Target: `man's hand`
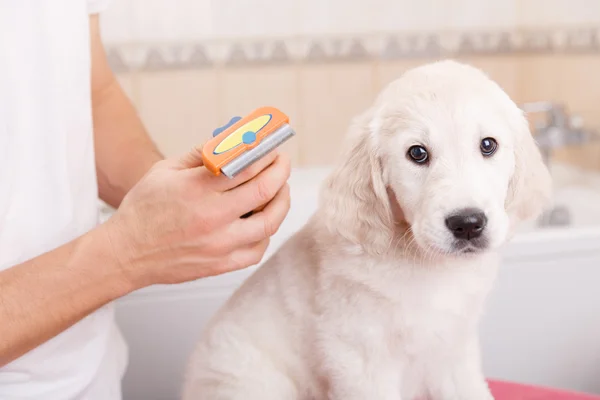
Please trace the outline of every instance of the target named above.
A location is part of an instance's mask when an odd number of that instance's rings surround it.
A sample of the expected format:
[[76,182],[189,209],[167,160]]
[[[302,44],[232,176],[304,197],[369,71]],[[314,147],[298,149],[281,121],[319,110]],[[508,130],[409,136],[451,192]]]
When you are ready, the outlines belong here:
[[[117,259],[126,280],[135,288],[160,283],[179,283],[243,268],[257,263],[262,259],[270,238],[278,229],[288,212],[290,203],[289,190],[286,182],[290,173],[290,164],[288,158],[275,152],[258,161],[237,177],[231,180],[222,175],[216,177],[203,167],[199,151],[195,150],[179,160],[163,160],[156,164],[126,196],[117,212],[105,225]],[[265,209],[244,220],[240,216],[267,203]]]
[[[289,189],[286,182],[291,171],[288,158],[273,153],[260,160],[232,181],[223,176],[215,177],[203,167],[199,152],[195,150],[182,158],[158,162],[129,193],[113,217],[88,233],[52,251],[0,272],[0,332],[0,367],[44,342],[107,303],[145,286],[161,283],[178,283],[242,268],[258,263],[263,256],[271,235],[276,232],[289,210]],[[238,217],[266,203],[265,209],[244,220]]]

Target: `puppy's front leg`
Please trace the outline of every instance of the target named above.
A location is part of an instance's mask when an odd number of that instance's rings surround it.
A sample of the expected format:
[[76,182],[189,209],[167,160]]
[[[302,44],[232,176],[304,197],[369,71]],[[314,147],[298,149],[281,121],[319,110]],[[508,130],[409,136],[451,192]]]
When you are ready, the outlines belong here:
[[432,369],[429,387],[432,400],[494,400],[486,381],[481,368],[480,353],[478,341],[475,339],[468,344],[466,350],[458,357],[440,364]]
[[357,324],[354,331],[344,332],[323,332],[320,336],[318,366],[328,386],[328,400],[364,400],[368,399],[387,400],[401,400],[400,387],[400,369],[398,364],[393,358],[384,340],[377,334],[369,335],[368,330],[378,330],[367,325]]

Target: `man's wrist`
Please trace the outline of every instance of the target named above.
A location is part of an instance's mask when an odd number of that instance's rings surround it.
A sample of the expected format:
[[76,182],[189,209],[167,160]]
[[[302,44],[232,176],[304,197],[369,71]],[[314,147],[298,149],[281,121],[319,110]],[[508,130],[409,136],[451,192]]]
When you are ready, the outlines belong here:
[[114,221],[109,220],[92,231],[88,234],[79,239],[85,242],[82,246],[89,246],[90,256],[99,262],[93,266],[94,270],[89,272],[95,274],[98,280],[104,283],[112,289],[109,295],[111,301],[128,294],[133,291],[139,289],[134,280],[127,272],[128,271],[127,264],[129,261],[128,255],[124,250],[126,247],[123,242],[124,239],[118,234],[118,230],[114,226]]
[[127,194],[143,177],[154,165],[160,161],[164,160],[164,157],[153,144],[143,141],[139,144],[129,144],[125,147],[129,149],[127,158],[123,158],[114,164],[108,172],[102,169],[98,169],[98,179],[100,198],[105,202],[115,208],[118,208],[124,198]]

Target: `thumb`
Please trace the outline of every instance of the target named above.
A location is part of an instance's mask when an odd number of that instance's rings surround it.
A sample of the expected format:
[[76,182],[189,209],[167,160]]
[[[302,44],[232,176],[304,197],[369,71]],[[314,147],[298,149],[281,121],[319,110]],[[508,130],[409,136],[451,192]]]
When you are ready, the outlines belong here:
[[189,169],[203,166],[202,147],[195,146],[188,152],[180,157],[177,163],[181,169]]

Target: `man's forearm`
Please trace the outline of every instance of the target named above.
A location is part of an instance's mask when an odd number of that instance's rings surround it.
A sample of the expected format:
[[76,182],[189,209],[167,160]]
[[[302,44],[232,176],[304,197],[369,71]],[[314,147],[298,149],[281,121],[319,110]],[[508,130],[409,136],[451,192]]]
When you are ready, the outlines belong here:
[[93,109],[96,162],[100,197],[114,207],[118,206],[125,195],[155,163],[163,158],[158,150],[146,132],[138,116],[136,111],[115,79],[114,82],[93,96]]
[[92,67],[91,75],[92,102],[97,172],[100,196],[104,201],[115,207],[119,205],[125,195],[155,163],[163,158],[146,131],[134,107],[120,86],[109,65],[101,38],[98,15],[93,15],[90,19],[90,34]]
[[113,256],[112,246],[106,229],[100,227],[85,235],[53,251],[49,252],[29,261],[0,272],[0,367],[17,358],[55,336],[100,307],[128,293],[133,290],[121,272],[117,258]]

